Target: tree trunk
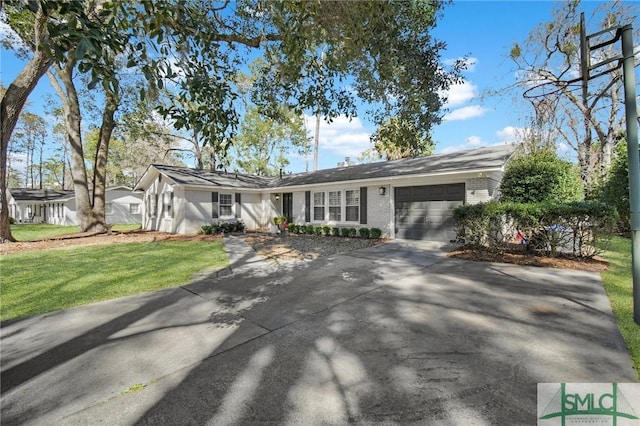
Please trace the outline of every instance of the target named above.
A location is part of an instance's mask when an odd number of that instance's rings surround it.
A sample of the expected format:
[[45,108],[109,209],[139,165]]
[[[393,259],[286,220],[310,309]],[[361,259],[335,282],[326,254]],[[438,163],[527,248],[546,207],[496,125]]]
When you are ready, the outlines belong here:
[[0,167],[0,240],[15,241],[11,233],[10,227],[7,194],[7,154],[9,141],[28,96],[33,90],[40,79],[50,67],[51,61],[43,50],[38,50],[16,78],[8,87],[0,102],[0,120],[1,132]]
[[117,93],[110,89],[108,84],[104,84],[105,92],[105,108],[103,112],[102,120],[95,160],[93,183],[93,209],[94,217],[98,219],[104,225],[106,224],[105,209],[106,181],[106,176],[109,145],[112,133],[116,125],[114,118],[114,114],[118,107],[120,99]]
[[94,215],[88,186],[88,182],[83,150],[81,132],[81,118],[79,101],[72,75],[75,64],[74,52],[69,52],[67,62],[63,68],[56,67],[56,73],[63,85],[63,89],[53,74],[49,74],[53,86],[60,98],[63,106],[66,127],[69,143],[71,156],[71,175],[73,182],[76,206],[76,214],[79,232],[100,231],[104,230],[104,221]]

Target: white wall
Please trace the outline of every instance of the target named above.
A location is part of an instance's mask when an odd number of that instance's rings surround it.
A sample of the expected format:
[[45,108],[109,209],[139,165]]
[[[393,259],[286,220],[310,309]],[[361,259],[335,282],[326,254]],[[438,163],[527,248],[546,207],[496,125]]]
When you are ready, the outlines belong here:
[[[128,190],[116,189],[118,190],[107,190],[105,196],[105,201],[107,205],[106,222],[109,224],[122,224],[126,223],[130,224],[141,223],[142,219],[141,211],[142,195]],[[132,213],[131,211],[132,205],[138,205],[139,213]]]

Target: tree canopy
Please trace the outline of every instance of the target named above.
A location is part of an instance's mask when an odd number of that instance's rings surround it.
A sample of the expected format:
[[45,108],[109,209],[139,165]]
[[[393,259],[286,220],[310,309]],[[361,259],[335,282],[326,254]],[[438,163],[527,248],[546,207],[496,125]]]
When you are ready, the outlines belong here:
[[[441,120],[442,93],[459,78],[459,64],[446,69],[439,59],[445,44],[430,35],[447,1],[419,0],[397,2],[291,1],[249,0],[204,2],[199,0],[117,1],[43,1],[6,2],[6,20],[22,39],[23,45],[10,44],[30,61],[17,80],[2,97],[2,180],[5,175],[7,143],[26,97],[43,74],[53,65],[71,105],[67,124],[76,192],[84,200],[89,185],[83,167],[85,160],[79,128],[80,110],[73,105],[77,71],[89,74],[88,88],[100,91],[105,100],[93,182],[94,206],[84,201],[79,216],[90,215],[83,223],[93,226],[103,220],[101,194],[104,185],[109,141],[117,123],[115,114],[121,103],[121,80],[124,72],[132,72],[144,77],[146,84],[140,84],[140,97],[151,101],[159,89],[169,88],[171,96],[156,109],[178,129],[186,132],[210,147],[216,156],[225,156],[239,122],[238,105],[241,89],[233,77],[256,54],[263,57],[260,73],[251,89],[250,97],[263,116],[278,120],[284,106],[300,115],[303,111],[321,114],[328,120],[341,114],[354,116],[360,100],[367,104],[372,120],[380,126],[390,115],[428,135],[433,125]],[[6,235],[5,219],[7,209],[3,207],[1,237]]]

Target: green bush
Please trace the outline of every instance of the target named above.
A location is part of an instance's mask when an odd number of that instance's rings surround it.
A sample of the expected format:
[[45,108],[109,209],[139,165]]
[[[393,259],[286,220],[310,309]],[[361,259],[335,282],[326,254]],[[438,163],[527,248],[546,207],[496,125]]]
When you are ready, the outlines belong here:
[[303,227],[304,231],[303,233],[307,235],[313,235],[315,230],[315,228],[313,225],[309,224]]
[[330,235],[333,236],[340,236],[340,228],[336,227],[332,227],[330,230]]
[[322,228],[322,235],[326,236],[330,235],[330,234],[332,227],[328,225],[323,225]]
[[595,247],[604,247],[603,243],[609,236],[617,217],[615,208],[600,202],[588,201],[575,201],[564,203],[531,203],[527,204],[491,202],[472,205],[463,205],[454,209],[454,219],[459,241],[477,248],[502,249],[508,243],[514,242],[515,235],[519,232],[526,236],[527,249],[543,253],[548,256],[556,256],[559,251],[571,252],[573,255],[590,257],[598,253]]
[[289,224],[287,229],[289,233],[295,234],[299,233],[300,227],[300,225],[291,223],[293,224]]
[[358,233],[361,238],[365,238],[366,239],[370,238],[370,232],[369,228],[363,227],[358,230]]
[[313,230],[313,234],[318,236],[322,235],[323,231],[323,227],[321,226],[315,226]]
[[238,220],[223,221],[219,222],[215,222],[211,224],[205,225],[201,227],[201,233],[208,235],[212,235],[220,233],[241,232],[245,231],[246,227],[243,221],[238,219]]
[[630,218],[630,194],[628,174],[628,162],[627,145],[625,141],[618,143],[615,149],[614,159],[608,174],[607,179],[600,190],[599,199],[604,202],[615,207],[619,215],[616,225],[618,231],[623,233],[627,232],[631,229]]
[[370,237],[373,239],[380,239],[382,235],[382,230],[378,228],[371,228],[370,233]]
[[357,230],[354,228],[345,228],[346,234],[345,236],[350,238],[354,238],[357,237]]
[[9,217],[9,223],[10,225],[14,225],[16,222],[15,218],[10,216]]
[[340,228],[340,236],[343,237],[348,237],[349,235],[349,229],[351,229],[347,227],[345,228]]
[[564,202],[581,200],[583,196],[583,188],[577,168],[571,163],[558,157],[555,151],[546,151],[534,152],[516,157],[508,163],[500,185],[501,195],[501,201],[523,203],[550,202]]

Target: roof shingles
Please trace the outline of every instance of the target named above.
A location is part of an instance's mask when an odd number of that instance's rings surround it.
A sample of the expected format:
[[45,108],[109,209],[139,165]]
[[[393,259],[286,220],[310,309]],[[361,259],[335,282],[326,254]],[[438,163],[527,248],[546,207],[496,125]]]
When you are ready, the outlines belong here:
[[165,175],[180,185],[205,186],[216,186],[243,189],[262,189],[308,185],[401,176],[438,174],[502,168],[516,148],[512,145],[502,145],[444,154],[415,158],[365,164],[336,168],[320,170],[313,172],[283,175],[282,177],[268,177],[243,174],[202,170],[162,165],[153,165],[159,172]]

